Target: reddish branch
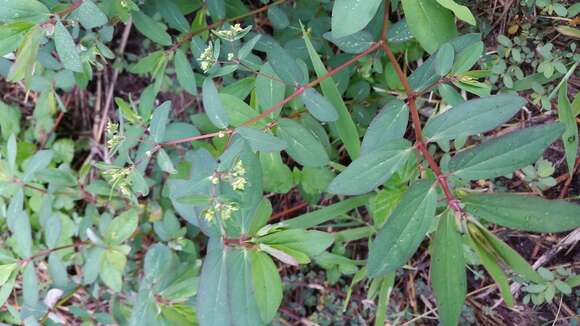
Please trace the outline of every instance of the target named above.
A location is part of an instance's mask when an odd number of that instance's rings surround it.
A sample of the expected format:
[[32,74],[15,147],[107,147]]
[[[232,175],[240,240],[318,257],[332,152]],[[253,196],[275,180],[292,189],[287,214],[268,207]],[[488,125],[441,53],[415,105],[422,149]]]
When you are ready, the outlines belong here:
[[47,249],[39,252],[34,255],[20,261],[19,264],[23,267],[25,266],[34,260],[38,258],[44,257],[49,255],[57,251],[58,251],[71,248],[79,248],[84,246],[90,244],[90,241],[78,241],[80,242],[75,242],[71,244],[64,245],[57,247]]
[[442,172],[438,164],[428,150],[423,136],[420,118],[416,104],[417,93],[411,87],[406,75],[402,70],[398,62],[390,48],[387,40],[389,8],[387,0],[385,6],[383,30],[381,36],[382,37],[381,44],[382,48],[393,66],[397,75],[403,86],[407,97],[407,105],[411,114],[411,118],[415,136],[415,147],[425,159],[430,167],[436,175],[437,181],[440,185],[447,199],[448,205],[455,213],[459,217],[463,216],[459,202],[455,197],[450,188],[447,178]]
[[186,42],[190,41],[193,37],[206,31],[217,28],[227,23],[233,22],[248,17],[256,15],[267,10],[271,6],[280,5],[288,0],[277,0],[277,1],[248,12],[238,16],[226,19],[222,19],[214,23],[187,34],[177,41],[169,50],[170,52],[174,51]]

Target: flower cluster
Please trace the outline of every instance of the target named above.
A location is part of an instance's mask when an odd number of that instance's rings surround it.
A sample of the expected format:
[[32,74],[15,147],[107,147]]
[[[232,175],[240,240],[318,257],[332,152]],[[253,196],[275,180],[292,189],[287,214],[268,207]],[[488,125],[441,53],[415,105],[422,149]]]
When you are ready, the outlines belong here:
[[131,186],[130,175],[133,171],[133,166],[123,168],[113,167],[107,169],[102,172],[103,176],[107,182],[111,185],[113,189],[117,188],[121,194],[128,197],[131,195],[130,186]]
[[209,71],[213,66],[216,62],[216,59],[214,55],[214,48],[212,42],[209,42],[208,47],[203,51],[198,59],[199,60],[201,69],[205,72]]
[[119,125],[110,121],[108,121],[106,127],[107,147],[111,152],[115,148],[124,140],[124,136],[120,134],[119,133]]
[[224,222],[232,217],[233,213],[239,210],[239,208],[237,204],[233,202],[223,202],[215,201],[213,205],[203,210],[202,214],[203,218],[209,222],[213,221],[217,214]]
[[245,177],[246,171],[243,165],[242,161],[237,161],[237,162],[231,172],[225,176],[225,179],[230,182],[234,190],[244,190],[247,183],[247,179]]
[[247,180],[245,176],[246,170],[241,160],[238,160],[230,172],[211,175],[209,178],[210,182],[215,185],[219,184],[222,180],[227,182],[231,184],[233,189],[236,191],[240,190],[244,191],[247,184]]
[[240,24],[236,24],[228,28],[217,31],[212,31],[215,35],[225,40],[232,42],[242,37],[247,34],[251,28],[251,26],[245,27],[247,28],[242,28]]

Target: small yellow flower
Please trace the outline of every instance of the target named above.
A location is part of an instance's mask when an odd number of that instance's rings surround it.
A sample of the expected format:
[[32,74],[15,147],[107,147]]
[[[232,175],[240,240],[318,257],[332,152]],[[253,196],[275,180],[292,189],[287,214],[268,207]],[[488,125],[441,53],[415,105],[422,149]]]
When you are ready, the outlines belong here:
[[241,177],[237,177],[231,183],[234,190],[245,190],[245,187],[247,183],[247,181],[245,178]]
[[209,71],[212,68],[216,61],[214,57],[213,43],[212,45],[211,41],[206,48],[202,53],[198,59],[199,60],[201,69],[205,72]]

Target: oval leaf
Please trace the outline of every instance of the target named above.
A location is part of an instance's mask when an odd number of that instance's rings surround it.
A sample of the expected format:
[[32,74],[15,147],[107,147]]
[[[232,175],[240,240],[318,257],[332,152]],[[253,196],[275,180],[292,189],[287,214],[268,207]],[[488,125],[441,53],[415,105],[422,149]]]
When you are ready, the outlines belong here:
[[332,181],[328,188],[328,192],[343,195],[360,195],[371,191],[389,179],[393,173],[397,171],[408,159],[412,153],[409,143],[405,140],[396,140],[385,145],[379,149],[364,155],[354,161]]
[[503,194],[471,194],[462,199],[467,212],[477,217],[499,225],[518,230],[537,232],[561,232],[570,230],[580,227],[580,205],[575,204],[560,200],[547,200],[542,198],[515,194],[501,193]]
[[260,311],[260,315],[264,323],[269,323],[275,316],[282,300],[282,282],[276,266],[270,257],[266,253],[255,251],[251,251],[252,273],[253,286],[258,307]]
[[368,268],[369,277],[374,278],[393,272],[408,261],[415,252],[421,243],[432,223],[434,217],[436,204],[437,194],[432,182],[427,180],[416,182],[403,197],[395,210],[385,223],[383,227],[379,232],[370,250],[367,264]]
[[425,50],[430,53],[434,53],[438,49],[440,45],[446,42],[455,36],[457,33],[454,16],[447,10],[432,0],[402,0],[401,2],[409,28],[414,36]]
[[465,262],[463,254],[463,242],[461,236],[458,232],[454,215],[451,211],[447,211],[442,217],[431,242],[431,281],[438,307],[440,322],[444,325],[457,325],[467,291],[467,284],[465,268]]
[[177,49],[175,53],[175,59],[174,59],[176,74],[178,81],[182,88],[192,95],[197,95],[197,87],[195,77],[190,63],[185,54],[181,49]]
[[427,123],[424,130],[424,134],[430,141],[441,140],[448,140],[460,137],[464,137],[489,131],[513,117],[526,102],[522,97],[511,95],[494,95],[461,103],[446,111],[431,118]]
[[318,167],[328,164],[329,158],[324,148],[312,134],[304,127],[295,121],[287,119],[280,119],[277,133],[280,138],[285,140],[287,144],[287,148],[286,150],[291,157],[303,166],[312,167]]
[[236,128],[236,132],[240,134],[250,145],[254,151],[271,152],[275,152],[280,151],[286,148],[286,142],[276,137],[264,132],[258,130],[253,128],[241,126],[241,127]]
[[54,35],[55,47],[58,54],[61,62],[65,68],[77,72],[82,72],[82,63],[75,43],[72,37],[64,25],[63,25],[59,20],[55,26]]
[[338,115],[335,109],[326,98],[319,93],[313,88],[306,88],[300,97],[308,110],[314,117],[321,121],[335,121],[338,119]]
[[444,76],[448,74],[453,66],[455,53],[454,48],[451,44],[445,43],[439,49],[435,56],[435,69],[436,73],[440,76]]
[[228,116],[218,93],[216,86],[211,78],[206,78],[202,86],[202,100],[204,107],[209,119],[217,127],[223,129],[227,127],[229,123]]
[[400,139],[402,138],[407,128],[409,113],[405,103],[399,100],[392,100],[387,103],[376,117],[372,121],[363,139],[361,147],[361,154],[369,153],[381,147],[390,141]]
[[333,7],[331,23],[333,35],[338,38],[344,37],[355,33],[365,28],[374,17],[382,1],[380,0],[336,0]]
[[474,180],[492,178],[508,174],[518,169],[532,164],[538,160],[546,148],[557,139],[564,132],[564,126],[558,123],[553,123],[519,130],[506,135],[494,138],[470,149],[461,152],[453,157],[449,165],[449,169],[455,175],[463,179]]

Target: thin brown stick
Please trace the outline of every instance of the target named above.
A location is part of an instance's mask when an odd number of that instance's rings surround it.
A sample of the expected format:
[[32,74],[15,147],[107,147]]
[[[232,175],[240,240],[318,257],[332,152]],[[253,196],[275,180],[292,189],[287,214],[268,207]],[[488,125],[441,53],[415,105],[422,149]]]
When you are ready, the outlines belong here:
[[[120,68],[115,68],[113,72],[111,83],[108,90],[107,95],[103,109],[103,114],[101,115],[101,119],[99,127],[94,141],[98,144],[101,138],[106,124],[109,110],[112,104],[113,97],[116,83],[120,72]],[[128,38],[131,30],[132,22],[131,18],[129,18],[125,26],[122,37],[121,42],[118,53],[118,56],[122,56],[125,50]]]

